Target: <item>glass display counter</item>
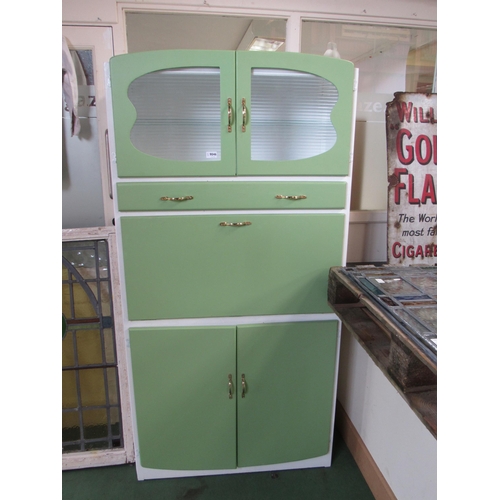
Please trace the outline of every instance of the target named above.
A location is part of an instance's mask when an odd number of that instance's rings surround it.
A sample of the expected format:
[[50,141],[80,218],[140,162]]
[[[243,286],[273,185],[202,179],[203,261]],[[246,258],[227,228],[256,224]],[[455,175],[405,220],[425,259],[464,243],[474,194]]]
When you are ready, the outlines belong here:
[[437,436],[437,266],[388,266],[371,266],[331,267],[329,275],[328,303],[338,315],[346,328],[359,342],[434,436]]

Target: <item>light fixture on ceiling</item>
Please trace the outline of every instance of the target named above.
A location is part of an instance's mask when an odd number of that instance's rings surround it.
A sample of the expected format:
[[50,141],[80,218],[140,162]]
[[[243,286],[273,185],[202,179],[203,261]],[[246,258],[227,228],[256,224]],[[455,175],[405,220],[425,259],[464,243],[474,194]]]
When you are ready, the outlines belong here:
[[274,39],[258,37],[255,37],[249,46],[248,50],[253,51],[277,51],[284,43],[285,39]]
[[367,39],[373,40],[376,39],[382,39],[397,42],[410,42],[410,29],[375,26],[363,25],[342,25],[341,36],[346,38]]

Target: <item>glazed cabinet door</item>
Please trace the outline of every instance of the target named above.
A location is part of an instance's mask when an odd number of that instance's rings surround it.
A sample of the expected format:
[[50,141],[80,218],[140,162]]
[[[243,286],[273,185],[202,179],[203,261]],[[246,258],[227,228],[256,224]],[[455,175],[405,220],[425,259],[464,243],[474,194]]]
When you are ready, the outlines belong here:
[[236,398],[230,386],[231,378],[236,376],[235,350],[236,346],[236,328],[229,327],[177,328],[130,328],[130,343],[139,450],[142,467],[176,470],[228,469],[236,467]]
[[110,59],[110,68],[117,167],[118,177],[199,176],[235,175],[235,142],[233,105],[235,82],[234,78],[235,64],[234,52],[228,51],[158,51],[121,55]]
[[238,400],[238,467],[292,462],[326,455],[329,451],[334,388],[336,373],[337,321],[325,321],[321,322],[289,323],[238,326],[237,336]]
[[124,177],[267,175],[347,175],[349,171],[352,119],[354,67],[351,62],[307,54],[212,51],[171,50],[120,55],[110,59],[110,68],[118,175]]
[[129,320],[140,320],[201,317],[250,316],[254,315],[318,313],[332,312],[327,303],[328,268],[342,264],[344,216],[340,214],[270,214],[238,213],[237,214],[207,215],[126,216],[121,218],[121,227],[128,314]]
[[352,118],[354,67],[352,62],[312,55],[292,53],[260,53],[243,51],[236,53],[237,86],[236,91],[237,175],[348,175],[352,132]]

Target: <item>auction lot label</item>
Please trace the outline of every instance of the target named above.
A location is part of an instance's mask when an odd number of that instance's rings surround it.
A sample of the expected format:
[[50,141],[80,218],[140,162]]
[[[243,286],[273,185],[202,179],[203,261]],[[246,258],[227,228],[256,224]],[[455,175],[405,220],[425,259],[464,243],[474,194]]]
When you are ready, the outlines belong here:
[[392,102],[386,104],[386,118],[388,174],[388,265],[437,265],[437,94],[408,93],[396,92]]

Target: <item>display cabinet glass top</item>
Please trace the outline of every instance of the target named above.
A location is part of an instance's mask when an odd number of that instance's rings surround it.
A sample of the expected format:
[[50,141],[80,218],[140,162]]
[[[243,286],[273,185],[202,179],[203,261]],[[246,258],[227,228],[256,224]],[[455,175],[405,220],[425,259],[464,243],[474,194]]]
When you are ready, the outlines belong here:
[[437,266],[359,266],[345,268],[341,271],[352,280],[400,325],[402,330],[428,351],[437,359]]

